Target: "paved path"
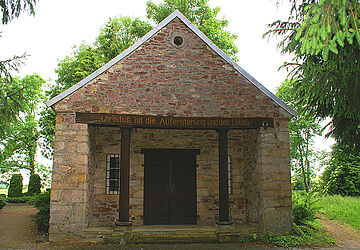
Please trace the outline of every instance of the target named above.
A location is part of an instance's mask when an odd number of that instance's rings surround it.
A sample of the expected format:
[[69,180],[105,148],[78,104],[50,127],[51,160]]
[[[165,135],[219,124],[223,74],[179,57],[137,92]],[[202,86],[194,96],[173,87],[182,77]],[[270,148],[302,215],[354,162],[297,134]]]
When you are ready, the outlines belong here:
[[337,244],[340,248],[355,249],[360,249],[360,234],[359,234],[353,229],[347,226],[342,225],[334,221],[330,220],[323,216],[320,217],[323,219],[319,219],[320,222],[333,237],[337,240]]
[[40,237],[39,233],[37,232],[35,223],[33,222],[32,217],[36,214],[38,210],[29,205],[21,204],[7,204],[4,208],[0,210],[0,248],[15,248],[13,247],[25,248],[32,247]]
[[[41,239],[41,235],[37,232],[35,223],[33,222],[32,217],[36,214],[38,210],[29,205],[21,204],[7,204],[0,212],[0,248],[45,248],[49,249],[54,248],[59,248],[86,249],[90,247],[94,249],[103,249],[116,248],[121,250],[121,246],[82,244],[78,244],[70,241],[66,241],[56,244],[50,244],[45,242],[41,243],[36,243]],[[200,249],[228,249],[281,249],[279,248],[273,248],[265,244],[258,243],[254,244],[236,244],[206,244],[152,245],[136,245],[124,246],[122,249],[170,249]],[[348,227],[327,219],[323,218],[319,220],[329,233],[333,235],[337,240],[338,247],[328,249],[332,249],[345,248],[360,249],[360,235],[352,229]],[[289,248],[293,250],[298,248]]]

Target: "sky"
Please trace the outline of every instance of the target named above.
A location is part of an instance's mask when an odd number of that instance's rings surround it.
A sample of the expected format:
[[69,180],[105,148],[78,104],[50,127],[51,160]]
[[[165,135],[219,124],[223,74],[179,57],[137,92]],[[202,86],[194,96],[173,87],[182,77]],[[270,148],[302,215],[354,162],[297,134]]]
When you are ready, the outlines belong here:
[[[133,0],[129,1],[115,0],[104,0],[100,1],[90,0],[64,0],[60,1],[50,0],[38,0],[35,17],[24,15],[5,26],[0,26],[2,33],[0,40],[0,60],[8,58],[14,55],[21,55],[26,52],[29,56],[19,73],[23,75],[37,73],[47,80],[56,80],[55,69],[60,59],[71,54],[74,45],[78,45],[83,41],[89,44],[94,41],[101,27],[112,17],[119,15],[137,17],[146,20],[146,0]],[[229,22],[228,30],[237,35],[236,45],[239,49],[239,65],[266,87],[273,92],[286,77],[286,71],[279,72],[278,67],[287,59],[277,51],[275,40],[262,39],[262,35],[266,32],[268,24],[280,18],[286,18],[288,13],[287,0],[277,8],[276,0],[254,0],[250,1],[240,0],[210,0],[210,7],[221,7],[220,17],[225,17]]]
[[[58,62],[66,56],[71,54],[74,45],[78,45],[83,41],[88,44],[93,43],[101,27],[112,17],[121,15],[135,17],[146,20],[146,0],[60,0],[40,0],[35,8],[36,16],[29,16],[24,14],[7,25],[0,25],[1,36],[0,41],[0,61],[16,55],[21,55],[25,53],[29,55],[20,70],[20,76],[36,73],[49,82],[55,81],[57,76],[55,72]],[[240,51],[237,55],[239,59],[238,64],[246,71],[272,92],[275,93],[276,89],[286,78],[287,74],[285,70],[277,71],[283,62],[291,60],[291,56],[281,55],[277,48],[275,38],[263,39],[262,35],[267,31],[267,24],[280,19],[285,20],[289,12],[289,6],[288,1],[281,0],[279,6],[276,0],[209,0],[210,7],[220,7],[221,9],[219,17],[225,17],[229,22],[227,30],[237,35],[236,45]],[[320,137],[316,143],[319,148],[328,149],[331,142],[324,142]],[[156,3],[163,2],[159,0],[152,0]]]

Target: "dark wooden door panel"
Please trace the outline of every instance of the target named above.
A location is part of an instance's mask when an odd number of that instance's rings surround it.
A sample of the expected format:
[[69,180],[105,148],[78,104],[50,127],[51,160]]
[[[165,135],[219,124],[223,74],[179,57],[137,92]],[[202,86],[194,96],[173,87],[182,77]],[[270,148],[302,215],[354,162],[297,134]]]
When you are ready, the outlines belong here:
[[171,224],[196,224],[196,156],[193,152],[180,151],[172,155],[172,180],[174,187],[174,191],[172,195],[171,205],[173,208],[171,219]]
[[196,224],[196,150],[191,150],[148,149],[145,151],[144,168],[144,224],[148,225],[153,224]]
[[146,175],[144,186],[146,187],[144,190],[144,207],[145,205],[144,214],[144,224],[154,224],[156,221],[156,224],[167,224],[169,216],[168,209],[163,208],[169,206],[168,189],[167,179],[169,174],[168,169],[165,164],[159,164],[157,165],[147,165],[145,172],[145,177]]

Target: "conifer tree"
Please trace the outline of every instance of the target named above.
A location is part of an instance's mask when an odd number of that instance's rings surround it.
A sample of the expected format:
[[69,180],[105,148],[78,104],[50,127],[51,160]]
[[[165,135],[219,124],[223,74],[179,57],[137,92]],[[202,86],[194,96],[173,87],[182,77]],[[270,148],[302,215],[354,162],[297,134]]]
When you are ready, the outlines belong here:
[[275,35],[283,38],[279,45],[283,53],[289,53],[295,56],[293,61],[284,63],[283,67],[287,67],[293,80],[298,103],[311,115],[324,119],[330,117],[331,121],[328,125],[330,132],[328,136],[333,136],[340,145],[346,145],[360,152],[360,30],[360,4],[358,0],[303,0],[299,1],[290,0],[293,4],[288,20],[275,22],[269,25],[271,29],[265,35]]

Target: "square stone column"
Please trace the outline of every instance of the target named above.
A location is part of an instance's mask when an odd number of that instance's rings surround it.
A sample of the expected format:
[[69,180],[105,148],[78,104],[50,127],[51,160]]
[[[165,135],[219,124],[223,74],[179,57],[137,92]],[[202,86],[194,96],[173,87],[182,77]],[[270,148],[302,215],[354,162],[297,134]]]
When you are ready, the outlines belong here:
[[259,170],[258,174],[260,175],[258,186],[259,196],[259,224],[263,229],[281,233],[290,232],[292,228],[292,211],[291,188],[290,161],[289,141],[288,120],[276,122],[277,126],[274,128],[260,128],[257,144],[257,169]]
[[56,118],[54,150],[54,158],[52,178],[51,198],[50,205],[50,222],[49,237],[51,241],[63,239],[70,234],[80,234],[87,224],[87,207],[88,193],[87,189],[88,173],[89,151],[89,146],[88,125],[75,123],[73,113],[59,113]]

